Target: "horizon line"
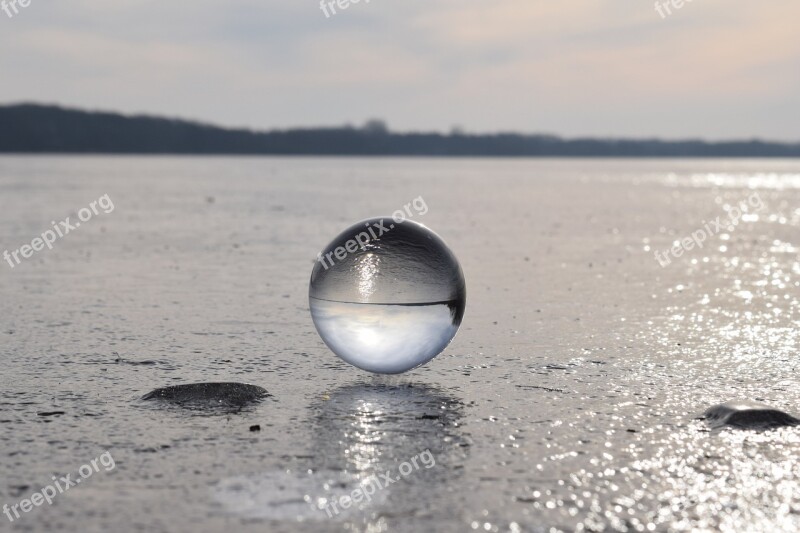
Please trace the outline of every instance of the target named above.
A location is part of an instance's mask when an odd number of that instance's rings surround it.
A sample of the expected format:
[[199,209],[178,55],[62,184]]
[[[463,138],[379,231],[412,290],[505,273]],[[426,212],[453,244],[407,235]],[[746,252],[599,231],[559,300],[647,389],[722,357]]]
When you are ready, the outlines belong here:
[[113,115],[131,119],[164,120],[234,132],[246,132],[256,134],[307,131],[321,131],[352,130],[393,135],[438,135],[444,137],[493,137],[510,136],[545,139],[550,138],[555,140],[571,142],[582,141],[679,143],[731,144],[740,143],[760,143],[773,145],[794,146],[800,145],[800,140],[775,140],[754,136],[748,138],[714,139],[699,137],[690,137],[670,138],[655,136],[629,137],[611,135],[607,136],[586,135],[580,136],[565,136],[556,133],[509,131],[500,130],[485,132],[469,131],[461,126],[454,126],[447,132],[436,130],[392,130],[384,119],[376,118],[369,119],[359,126],[349,123],[333,125],[275,127],[267,129],[260,129],[248,126],[229,126],[186,117],[153,114],[148,112],[134,112],[114,111],[96,108],[85,108],[57,103],[45,103],[33,101],[18,101],[7,103],[0,103],[0,109],[30,107],[102,115]]

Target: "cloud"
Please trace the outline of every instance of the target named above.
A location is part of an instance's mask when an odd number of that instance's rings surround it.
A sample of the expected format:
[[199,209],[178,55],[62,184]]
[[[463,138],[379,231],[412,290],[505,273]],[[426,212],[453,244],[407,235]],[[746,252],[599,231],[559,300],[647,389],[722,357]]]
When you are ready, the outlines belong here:
[[378,116],[403,129],[446,129],[456,123],[475,130],[545,131],[572,135],[595,134],[730,137],[755,135],[783,139],[799,137],[787,114],[798,114],[800,42],[792,25],[800,13],[797,0],[773,0],[768,3],[695,0],[663,20],[649,2],[610,0],[555,2],[551,0],[429,0],[425,3],[378,0],[356,4],[327,19],[316,1],[240,0],[170,0],[76,0],[69,2],[36,2],[12,19],[1,18],[0,101],[35,100],[131,112],[147,112],[262,128],[297,125],[338,124]]

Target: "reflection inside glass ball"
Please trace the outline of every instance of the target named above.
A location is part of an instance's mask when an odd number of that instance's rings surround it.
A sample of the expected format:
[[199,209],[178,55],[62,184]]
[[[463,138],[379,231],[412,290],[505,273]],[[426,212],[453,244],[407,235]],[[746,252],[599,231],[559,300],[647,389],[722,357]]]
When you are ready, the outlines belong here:
[[462,320],[466,301],[465,279],[457,259],[440,237],[424,226],[412,221],[395,222],[391,217],[380,217],[355,224],[334,239],[319,256],[312,273],[309,294],[310,307],[313,321],[322,339],[333,352],[348,363],[370,372],[392,374],[404,372],[426,363],[443,351],[456,334]]

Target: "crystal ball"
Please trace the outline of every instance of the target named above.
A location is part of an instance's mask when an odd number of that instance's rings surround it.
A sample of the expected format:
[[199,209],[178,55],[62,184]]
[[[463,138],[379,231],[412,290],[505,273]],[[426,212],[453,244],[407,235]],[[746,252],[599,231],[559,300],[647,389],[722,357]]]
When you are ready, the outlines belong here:
[[442,352],[456,335],[463,317],[466,301],[466,286],[463,272],[455,255],[438,235],[423,225],[410,220],[397,221],[389,216],[369,219],[355,224],[336,237],[318,256],[311,275],[309,291],[309,302],[312,319],[323,341],[341,359],[359,368],[373,373],[398,374],[423,365]]

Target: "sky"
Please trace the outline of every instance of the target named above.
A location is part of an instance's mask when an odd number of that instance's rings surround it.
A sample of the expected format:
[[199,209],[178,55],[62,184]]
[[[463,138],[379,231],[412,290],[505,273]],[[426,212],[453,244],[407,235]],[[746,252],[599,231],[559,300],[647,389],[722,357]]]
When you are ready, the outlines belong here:
[[372,118],[382,119],[397,131],[449,131],[456,126],[468,132],[512,131],[577,136],[732,139],[753,138],[800,141],[800,2],[796,0],[686,0],[679,9],[666,0],[405,0],[363,0],[344,9],[327,7],[327,17],[318,0],[32,0],[11,18],[0,10],[0,103],[41,102],[83,108],[179,117],[227,126],[265,129],[307,126],[359,125]]

